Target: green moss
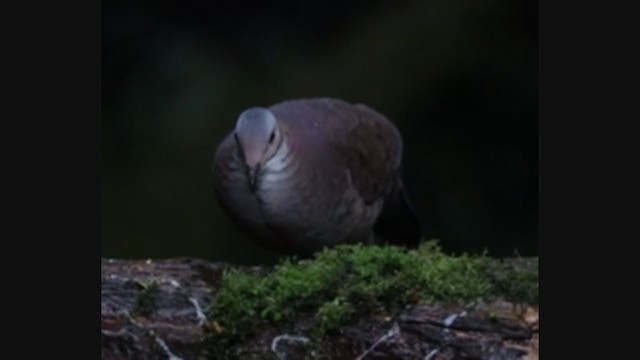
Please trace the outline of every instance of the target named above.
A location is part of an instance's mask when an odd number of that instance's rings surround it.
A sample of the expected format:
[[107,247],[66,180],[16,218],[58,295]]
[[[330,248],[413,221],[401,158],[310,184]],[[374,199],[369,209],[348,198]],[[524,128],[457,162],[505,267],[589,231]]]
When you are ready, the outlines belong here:
[[516,303],[535,305],[539,303],[539,284],[538,259],[521,259],[508,263],[503,263],[497,262],[492,264],[491,275],[495,293],[500,294]]
[[138,283],[143,289],[137,298],[136,303],[134,307],[133,314],[137,316],[148,316],[152,314],[157,308],[156,303],[156,298],[159,293],[160,289],[158,283],[154,281],[148,284]]
[[317,325],[316,328],[316,334],[321,335],[337,327],[351,317],[356,311],[354,304],[341,297],[337,297],[332,300],[324,303],[320,305],[316,314]]
[[257,326],[268,324],[285,324],[297,313],[311,313],[315,315],[315,334],[319,336],[359,316],[370,314],[392,314],[408,304],[442,302],[464,304],[476,299],[504,295],[507,299],[522,300],[537,300],[530,296],[537,291],[537,271],[520,272],[515,270],[507,271],[508,275],[497,278],[495,262],[484,256],[450,256],[443,253],[435,242],[427,242],[417,249],[411,250],[388,246],[342,245],[317,253],[314,259],[299,262],[289,259],[281,262],[267,277],[236,270],[230,270],[224,274],[221,287],[215,298],[211,315],[226,331],[228,335],[240,337],[249,333]]

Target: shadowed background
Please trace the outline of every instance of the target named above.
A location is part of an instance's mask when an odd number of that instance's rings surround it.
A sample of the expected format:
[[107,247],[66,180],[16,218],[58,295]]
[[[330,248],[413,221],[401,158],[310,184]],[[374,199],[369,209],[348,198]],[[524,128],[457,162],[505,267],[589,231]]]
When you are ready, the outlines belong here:
[[220,2],[208,1],[156,2],[136,0],[102,2],[102,256],[128,258],[194,257],[248,264],[272,263],[278,256],[255,245],[238,232],[215,202],[211,180],[212,156],[219,141],[232,129],[239,113],[250,106],[266,106],[288,99],[324,96],[365,103],[386,115],[397,124],[405,140],[404,175],[407,188],[428,236],[440,239],[444,250],[458,252],[480,252],[487,249],[491,255],[537,255],[537,143],[537,1],[508,0],[378,1],[268,2],[252,1]]

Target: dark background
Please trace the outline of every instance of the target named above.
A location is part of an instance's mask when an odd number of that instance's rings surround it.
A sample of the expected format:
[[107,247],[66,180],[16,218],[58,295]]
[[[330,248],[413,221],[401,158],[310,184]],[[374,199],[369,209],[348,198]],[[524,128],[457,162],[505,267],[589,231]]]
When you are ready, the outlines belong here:
[[187,256],[244,263],[272,262],[277,255],[253,245],[236,230],[215,202],[211,182],[211,161],[216,145],[233,126],[239,113],[249,106],[266,106],[287,99],[318,96],[329,96],[367,104],[388,116],[399,128],[405,138],[405,181],[428,236],[439,238],[445,250],[477,252],[487,249],[491,255],[538,255],[538,161],[537,115],[538,104],[537,1],[501,0],[395,1],[251,2],[162,2],[120,0],[102,3],[102,257],[149,258]]

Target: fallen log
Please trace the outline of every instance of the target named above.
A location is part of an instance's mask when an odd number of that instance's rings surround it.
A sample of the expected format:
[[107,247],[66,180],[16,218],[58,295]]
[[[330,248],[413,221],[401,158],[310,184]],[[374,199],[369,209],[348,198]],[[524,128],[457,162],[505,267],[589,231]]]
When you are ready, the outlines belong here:
[[[234,342],[224,338],[225,330],[210,314],[212,302],[220,286],[225,270],[239,267],[221,263],[215,263],[194,259],[138,260],[102,259],[102,300],[101,309],[102,359],[211,359],[226,358],[249,359],[526,359],[538,359],[538,307],[498,299],[488,302],[477,302],[463,306],[424,304],[409,305],[393,315],[375,315],[358,318],[318,338],[312,336],[314,312],[299,312],[288,327],[264,324],[254,329],[250,335]],[[495,271],[500,272],[506,269],[537,267],[537,259],[509,259],[501,262]],[[252,267],[244,269],[250,272],[268,274],[271,268]]]

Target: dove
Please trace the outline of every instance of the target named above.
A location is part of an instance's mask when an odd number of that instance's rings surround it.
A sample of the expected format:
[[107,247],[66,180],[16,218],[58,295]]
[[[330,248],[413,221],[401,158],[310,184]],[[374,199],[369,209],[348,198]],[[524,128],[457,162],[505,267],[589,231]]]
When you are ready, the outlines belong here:
[[353,104],[333,98],[310,98],[286,101],[267,107],[251,107],[240,113],[233,130],[218,144],[213,161],[213,183],[218,203],[234,224],[254,242],[277,252],[305,256],[325,248],[341,244],[379,244],[386,243],[410,247],[418,244],[422,236],[420,223],[405,191],[401,177],[403,140],[396,126],[382,114],[363,104]]

